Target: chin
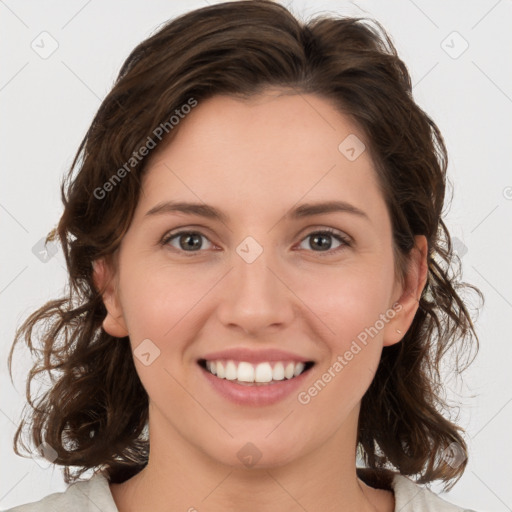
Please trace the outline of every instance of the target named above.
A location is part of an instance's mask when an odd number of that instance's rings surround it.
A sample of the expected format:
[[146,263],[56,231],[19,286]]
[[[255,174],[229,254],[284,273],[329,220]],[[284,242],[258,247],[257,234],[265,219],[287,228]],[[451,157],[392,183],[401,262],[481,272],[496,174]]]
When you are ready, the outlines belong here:
[[300,456],[299,447],[288,438],[288,442],[278,436],[274,439],[264,438],[268,434],[259,432],[259,436],[237,438],[233,439],[226,445],[217,445],[218,452],[211,454],[212,458],[216,459],[219,463],[239,469],[247,470],[268,469],[286,465]]

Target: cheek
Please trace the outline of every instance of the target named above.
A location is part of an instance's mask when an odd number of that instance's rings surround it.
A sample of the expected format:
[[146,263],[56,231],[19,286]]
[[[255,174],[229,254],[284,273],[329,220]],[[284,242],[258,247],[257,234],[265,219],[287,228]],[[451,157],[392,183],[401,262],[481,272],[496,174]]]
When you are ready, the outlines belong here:
[[353,271],[323,282],[325,286],[312,288],[305,302],[312,305],[315,313],[328,330],[322,329],[324,345],[328,348],[328,356],[319,367],[314,379],[309,380],[298,396],[298,402],[328,425],[338,425],[360,401],[373,380],[379,364],[382,351],[382,339],[383,329],[386,324],[382,317],[389,321],[395,314],[387,310],[391,279],[381,272],[357,272]]
[[122,288],[122,302],[126,320],[132,343],[136,344],[145,338],[154,338],[157,343],[164,344],[175,336],[175,331],[182,328],[188,322],[182,322],[192,313],[194,308],[203,297],[211,285],[209,279],[199,279],[189,270],[177,267],[163,266],[149,266],[144,269],[141,264],[137,271],[130,273],[127,267]]
[[183,382],[191,364],[195,364],[190,355],[188,348],[193,345],[205,316],[205,297],[219,279],[219,271],[200,276],[191,267],[163,265],[145,267],[141,264],[131,266],[138,271],[130,273],[127,265],[121,295],[124,313],[137,372],[144,387],[153,401],[166,400],[165,394],[160,396],[163,391],[170,394],[177,403],[182,399],[186,400],[179,382]]
[[382,268],[368,266],[360,270],[354,268],[342,269],[338,272],[331,272],[328,277],[310,283],[302,288],[302,296],[308,298],[303,301],[309,305],[320,320],[328,327],[330,336],[334,339],[337,350],[344,350],[347,344],[361,333],[377,323],[377,331],[382,331],[382,324],[379,320],[381,314],[386,314],[392,284],[391,273]]
[[166,404],[172,396],[172,402],[178,407],[186,407],[187,397],[179,383],[183,382],[182,371],[185,350],[190,338],[188,330],[194,328],[195,323],[190,321],[194,314],[194,307],[203,296],[206,283],[191,279],[190,273],[181,271],[176,267],[136,264],[126,265],[121,288],[121,300],[132,348],[136,370],[145,389],[154,404]]

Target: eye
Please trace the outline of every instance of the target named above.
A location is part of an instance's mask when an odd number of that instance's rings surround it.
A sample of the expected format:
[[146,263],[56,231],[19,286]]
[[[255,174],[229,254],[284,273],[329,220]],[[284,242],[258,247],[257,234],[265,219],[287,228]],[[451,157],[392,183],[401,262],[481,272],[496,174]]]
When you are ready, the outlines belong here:
[[[309,247],[315,252],[322,253],[328,253],[326,255],[331,255],[351,246],[351,242],[350,238],[330,228],[311,232],[302,240],[301,244],[310,239]],[[202,239],[206,240],[212,245],[206,236],[199,232],[182,230],[174,233],[169,233],[164,236],[160,243],[163,246],[169,246],[174,250],[178,252],[187,253],[192,256],[204,249]],[[340,245],[332,250],[332,238],[337,240]],[[314,250],[315,247],[320,250]]]
[[[178,251],[191,253],[198,252],[203,247],[202,239],[209,240],[206,236],[198,232],[192,231],[180,231],[176,233],[170,233],[164,236],[164,237],[160,243],[165,246],[169,245],[174,249]],[[178,246],[174,245],[170,242],[176,242]]]
[[[351,243],[349,238],[339,233],[332,229],[328,228],[320,231],[315,231],[310,233],[304,238],[302,242],[310,239],[309,246],[312,248],[316,247],[321,249],[312,251],[314,252],[320,252],[329,253],[326,255],[331,255],[351,246]],[[332,238],[336,239],[341,244],[337,247],[331,250],[332,244]],[[325,256],[322,253],[321,256]]]

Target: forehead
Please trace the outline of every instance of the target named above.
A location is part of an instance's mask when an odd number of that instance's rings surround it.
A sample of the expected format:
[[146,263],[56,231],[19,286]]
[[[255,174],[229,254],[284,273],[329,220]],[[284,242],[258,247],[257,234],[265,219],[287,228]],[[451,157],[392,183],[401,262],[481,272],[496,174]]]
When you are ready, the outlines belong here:
[[[171,142],[156,153],[148,165],[142,184],[144,193],[141,197],[140,209],[148,209],[160,201],[179,199],[214,204],[220,207],[227,199],[237,213],[256,216],[266,212],[272,213],[272,207],[288,209],[299,202],[313,202],[329,200],[347,200],[375,217],[385,214],[385,206],[378,187],[376,173],[368,151],[364,149],[364,136],[354,122],[339,112],[328,100],[313,94],[283,94],[283,91],[271,90],[245,100],[227,96],[216,96],[201,102],[183,119]],[[346,154],[347,147],[355,148],[357,158],[353,158],[354,152]]]

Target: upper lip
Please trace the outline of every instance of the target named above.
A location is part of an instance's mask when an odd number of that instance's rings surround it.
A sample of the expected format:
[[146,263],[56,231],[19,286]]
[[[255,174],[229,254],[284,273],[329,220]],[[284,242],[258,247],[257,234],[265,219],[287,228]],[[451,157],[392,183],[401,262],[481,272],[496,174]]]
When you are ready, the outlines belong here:
[[313,360],[290,352],[276,349],[256,350],[240,347],[238,348],[232,348],[207,354],[200,359],[212,361],[213,360],[224,360],[243,361],[251,363],[287,361],[301,362],[305,363]]

